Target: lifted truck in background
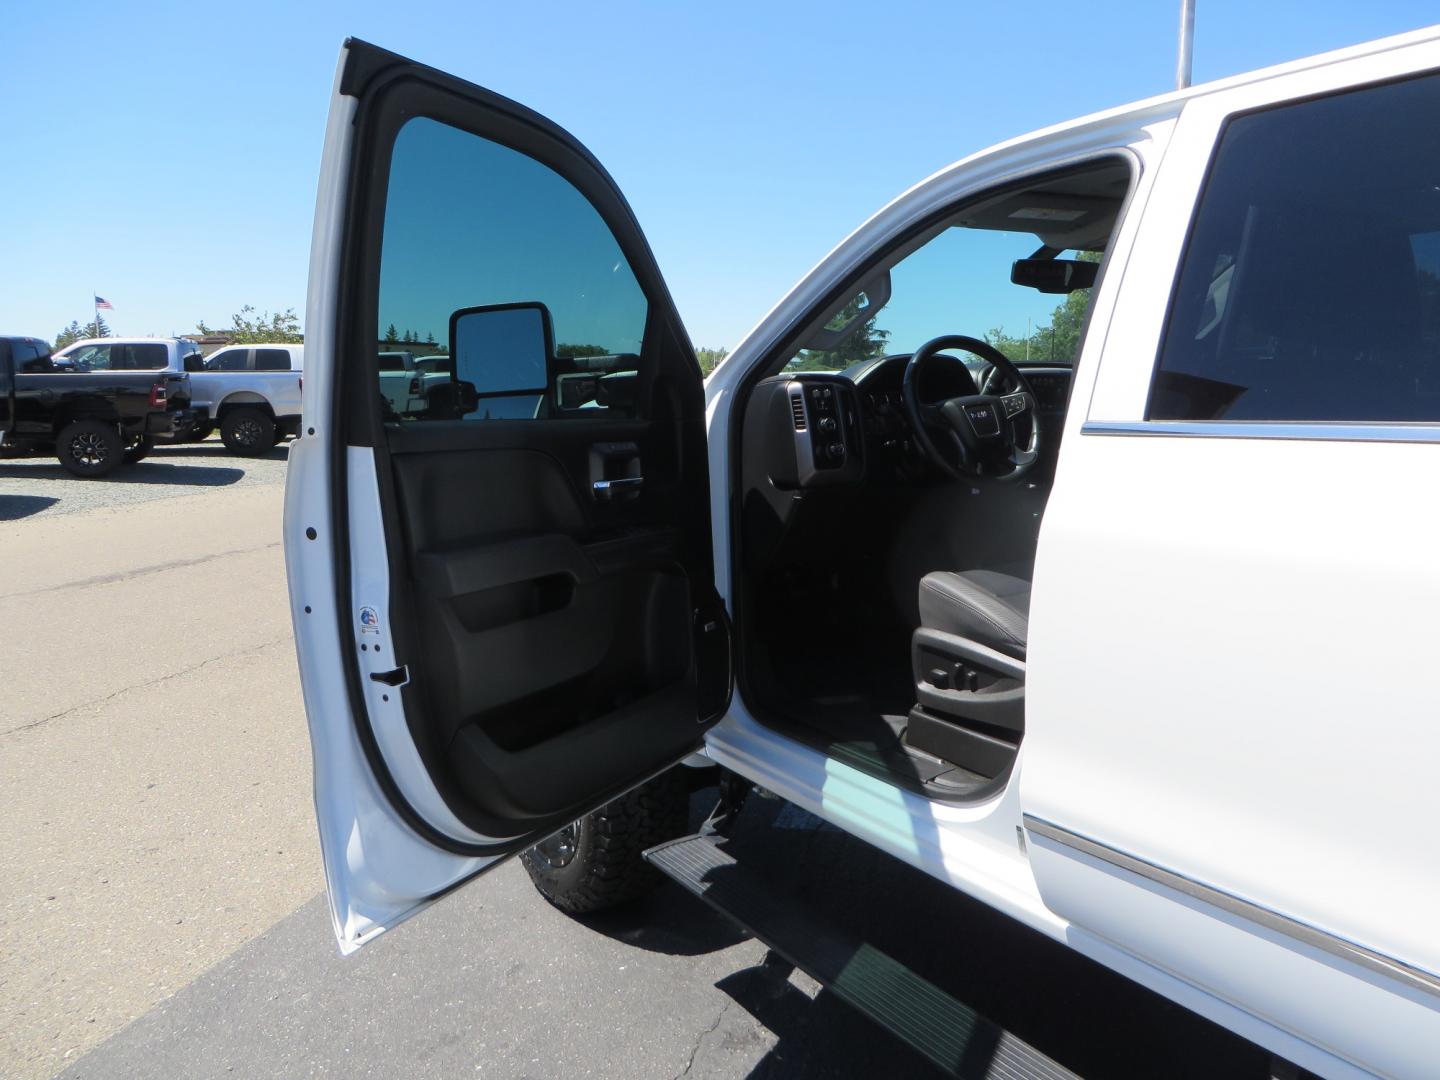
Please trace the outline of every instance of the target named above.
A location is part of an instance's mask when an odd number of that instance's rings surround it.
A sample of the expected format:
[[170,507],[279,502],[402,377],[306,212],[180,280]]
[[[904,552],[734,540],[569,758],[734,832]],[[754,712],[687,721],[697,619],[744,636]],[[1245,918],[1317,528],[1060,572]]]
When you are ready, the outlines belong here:
[[257,456],[266,452],[288,436],[298,436],[300,428],[303,375],[303,345],[258,343],[227,346],[205,358],[203,369],[192,374],[193,406],[202,418],[193,439],[205,439],[218,425],[225,448],[240,456]]
[[189,377],[182,372],[120,368],[85,371],[54,364],[48,343],[32,337],[0,337],[0,448],[13,453],[54,452],[65,470],[80,478],[106,477],[122,464],[139,462],[150,452],[156,437],[187,429],[194,417],[189,407]]

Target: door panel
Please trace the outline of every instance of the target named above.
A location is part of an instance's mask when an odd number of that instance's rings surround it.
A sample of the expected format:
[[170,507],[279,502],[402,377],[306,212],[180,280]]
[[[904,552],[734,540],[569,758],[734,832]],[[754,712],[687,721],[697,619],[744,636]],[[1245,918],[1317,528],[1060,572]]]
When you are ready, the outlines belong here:
[[[426,670],[415,691],[429,711],[434,748],[448,764],[457,790],[474,804],[474,821],[493,835],[501,822],[524,822],[574,811],[596,788],[615,788],[631,776],[635,742],[667,757],[687,751],[696,740],[695,673],[690,666],[691,594],[683,563],[683,535],[649,500],[598,501],[589,481],[596,445],[628,444],[643,469],[653,454],[670,453],[641,421],[607,424],[541,421],[458,425],[443,433],[429,425],[390,432],[389,448],[408,561],[406,587],[413,600],[415,640]],[[607,729],[634,727],[619,749],[605,749]]]
[[[1424,832],[1435,811],[1433,763],[1440,751],[1432,636],[1422,616],[1440,596],[1431,547],[1440,516],[1430,498],[1440,445],[1440,352],[1436,351],[1435,237],[1440,224],[1431,207],[1440,154],[1415,131],[1440,116],[1440,75],[1396,76],[1440,68],[1438,43],[1313,68],[1195,99],[1186,105],[1127,266],[1087,418],[1075,410],[1042,529],[1031,618],[1030,684],[1021,792],[1035,877],[1046,905],[1075,925],[1077,941],[1093,934],[1365,1069],[1385,1075],[1429,1075],[1440,1052],[1440,942],[1431,913],[1440,875]],[[1309,244],[1322,229],[1329,258],[1322,273]]]
[[[327,133],[307,320],[304,437],[291,453],[286,522],[287,566],[316,765],[317,806],[335,926],[346,950],[425,906],[434,896],[660,771],[693,750],[729,701],[728,625],[714,588],[703,392],[693,351],[634,217],[605,171],[568,134],[517,104],[354,40],[345,46]],[[405,393],[382,393],[382,351],[388,380],[402,379]]]

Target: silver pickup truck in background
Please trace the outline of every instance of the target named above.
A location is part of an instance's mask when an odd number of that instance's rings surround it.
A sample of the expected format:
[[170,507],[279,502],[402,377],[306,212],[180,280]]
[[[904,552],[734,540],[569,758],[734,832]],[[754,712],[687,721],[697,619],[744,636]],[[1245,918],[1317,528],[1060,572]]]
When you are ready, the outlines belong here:
[[196,430],[194,437],[205,438],[218,425],[224,445],[232,452],[246,457],[263,453],[288,436],[299,435],[304,346],[289,344],[248,344],[224,347],[205,359],[204,370],[192,376],[193,407],[210,418]]

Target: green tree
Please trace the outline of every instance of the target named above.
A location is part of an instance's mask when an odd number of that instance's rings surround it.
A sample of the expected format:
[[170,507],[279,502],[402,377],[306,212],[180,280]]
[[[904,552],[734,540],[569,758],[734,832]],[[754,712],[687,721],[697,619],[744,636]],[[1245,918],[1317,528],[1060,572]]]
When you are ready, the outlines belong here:
[[397,343],[397,329],[393,321],[387,328],[384,335],[384,341],[387,343]]
[[561,343],[556,346],[556,356],[560,358],[570,358],[604,356],[611,355],[611,350],[599,345],[591,344],[569,344]]
[[92,321],[80,327],[80,331],[77,339],[102,338],[111,336],[110,328],[103,318],[97,315]]
[[728,355],[728,350],[724,348],[702,348],[696,348],[696,354],[703,375],[708,376]]
[[232,318],[232,326],[224,329],[208,327],[203,321],[197,323],[196,328],[199,333],[208,336],[225,336],[233,343],[301,343],[303,339],[298,317],[292,307],[281,313],[264,312],[257,315],[254,306],[245,305]]
[[87,331],[90,327],[82,327],[78,320],[73,321],[56,336],[54,348],[58,351],[73,342],[87,337]]
[[[877,328],[873,317],[853,330],[830,350],[802,350],[787,366],[789,370],[843,370],[855,364],[884,354],[888,346],[890,331]],[[857,295],[829,321],[827,329],[840,328],[852,320],[861,312],[861,297]]]
[[[994,328],[985,334],[985,339],[1012,360],[1026,360],[1047,362],[1074,363],[1081,341],[1081,336],[1090,302],[1092,289],[1083,289],[1067,294],[1064,300],[1053,310],[1048,323],[1033,330],[1029,338],[1009,336],[1002,327]],[[1081,261],[1098,262],[1101,257],[1099,253],[1084,252],[1080,254]]]

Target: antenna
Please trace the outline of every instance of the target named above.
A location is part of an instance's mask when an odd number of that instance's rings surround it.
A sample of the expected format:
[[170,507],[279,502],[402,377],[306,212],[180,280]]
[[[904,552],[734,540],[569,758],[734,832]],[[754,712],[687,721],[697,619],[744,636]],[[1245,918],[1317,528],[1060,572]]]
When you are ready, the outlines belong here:
[[1192,64],[1195,0],[1181,0],[1181,5],[1176,76],[1176,90],[1188,89],[1192,81]]

